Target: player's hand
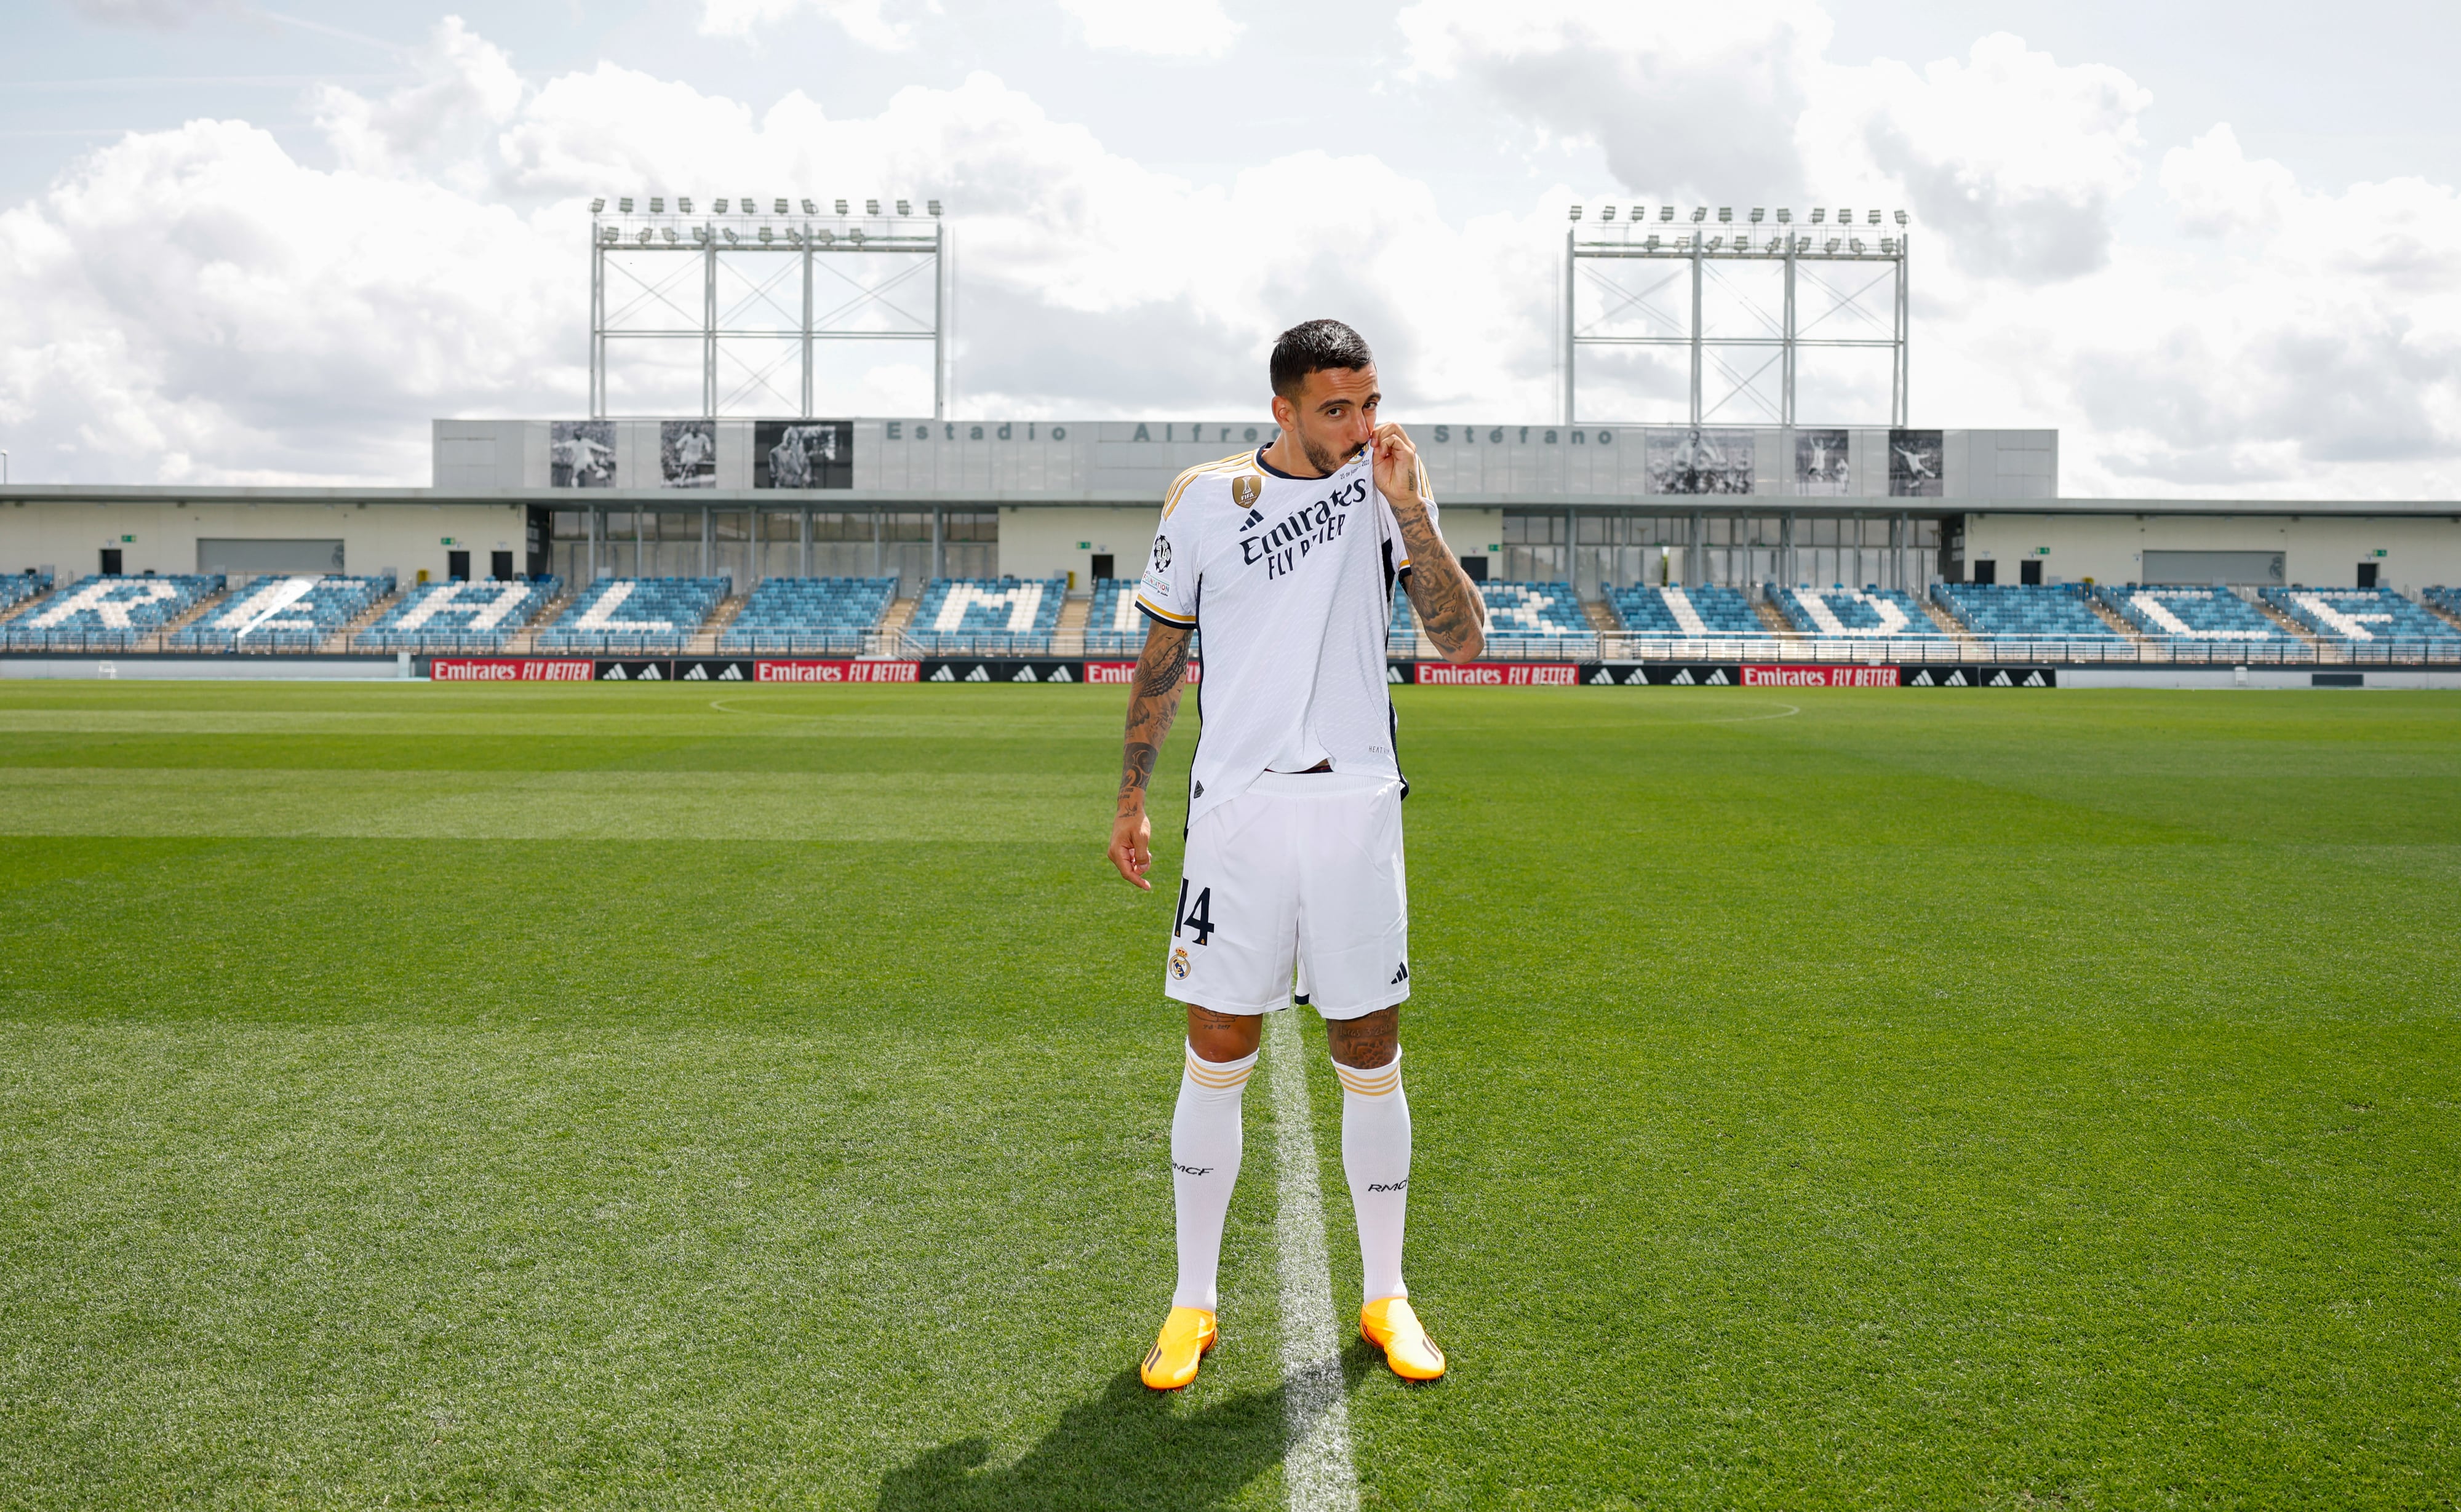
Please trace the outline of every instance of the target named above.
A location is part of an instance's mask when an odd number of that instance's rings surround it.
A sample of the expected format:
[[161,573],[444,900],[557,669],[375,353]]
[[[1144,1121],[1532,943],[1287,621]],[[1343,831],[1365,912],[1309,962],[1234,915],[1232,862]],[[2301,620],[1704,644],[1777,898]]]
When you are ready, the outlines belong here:
[[1150,845],[1151,828],[1147,816],[1141,810],[1132,815],[1122,815],[1115,819],[1108,857],[1124,878],[1143,890],[1151,891],[1151,883],[1145,879],[1152,862]]
[[1385,423],[1377,427],[1371,443],[1374,451],[1373,470],[1377,485],[1390,502],[1401,507],[1423,500],[1420,485],[1421,464],[1414,445],[1399,423]]

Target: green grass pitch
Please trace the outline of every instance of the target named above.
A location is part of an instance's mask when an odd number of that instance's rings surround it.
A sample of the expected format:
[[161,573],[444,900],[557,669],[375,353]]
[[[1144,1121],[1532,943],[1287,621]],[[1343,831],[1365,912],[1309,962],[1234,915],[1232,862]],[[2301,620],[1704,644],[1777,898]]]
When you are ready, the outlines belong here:
[[[1150,1397],[1133,1375],[1171,1285],[1166,1144],[1180,1031],[1159,990],[1170,885],[1135,895],[1102,863],[1122,696],[1117,689],[151,686],[0,683],[0,1506],[1269,1507],[1283,1499],[1270,1097],[1251,1090],[1247,1169],[1226,1253],[1225,1345],[1184,1396]],[[1352,1347],[1348,1409],[1364,1502],[1401,1507],[2452,1507],[2461,1479],[2461,697],[2439,694],[1401,690],[1418,991],[1402,1017],[1417,1139],[1408,1273],[1455,1369],[1434,1388],[1405,1388]],[[1307,1025],[1338,1310],[1359,1300],[1332,1081]],[[1162,777],[1160,876],[1173,874],[1191,711]]]

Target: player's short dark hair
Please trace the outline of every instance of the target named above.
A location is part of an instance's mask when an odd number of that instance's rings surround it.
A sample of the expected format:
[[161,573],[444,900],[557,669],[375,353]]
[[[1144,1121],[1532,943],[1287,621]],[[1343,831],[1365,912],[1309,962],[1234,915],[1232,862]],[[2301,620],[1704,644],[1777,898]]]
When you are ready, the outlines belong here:
[[1315,372],[1330,369],[1361,370],[1373,365],[1374,357],[1366,342],[1352,327],[1334,319],[1316,319],[1293,327],[1278,336],[1270,360],[1271,386],[1276,394],[1296,402],[1304,377]]

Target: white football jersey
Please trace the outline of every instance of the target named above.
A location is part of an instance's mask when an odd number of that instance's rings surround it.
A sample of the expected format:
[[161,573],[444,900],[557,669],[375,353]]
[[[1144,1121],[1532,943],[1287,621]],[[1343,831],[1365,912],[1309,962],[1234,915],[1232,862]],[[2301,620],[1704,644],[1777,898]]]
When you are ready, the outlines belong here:
[[1368,450],[1324,479],[1296,479],[1267,466],[1261,449],[1184,472],[1170,491],[1136,602],[1154,620],[1198,628],[1203,677],[1196,690],[1202,726],[1192,761],[1188,821],[1244,793],[1265,770],[1298,773],[1329,760],[1335,771],[1400,776],[1385,654],[1393,585],[1410,566],[1395,514],[1375,482]]

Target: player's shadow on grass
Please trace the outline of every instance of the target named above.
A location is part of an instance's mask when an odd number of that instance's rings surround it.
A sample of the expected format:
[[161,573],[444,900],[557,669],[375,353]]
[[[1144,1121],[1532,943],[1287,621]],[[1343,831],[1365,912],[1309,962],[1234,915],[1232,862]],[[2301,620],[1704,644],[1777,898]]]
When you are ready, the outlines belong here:
[[1115,1377],[1101,1395],[1068,1410],[1055,1428],[1013,1465],[983,1471],[992,1447],[982,1438],[970,1438],[927,1451],[883,1479],[877,1505],[881,1512],[920,1512],[924,1509],[1204,1508],[1221,1505],[1282,1458],[1285,1450],[1285,1391],[1242,1394],[1189,1414],[1169,1398],[1145,1389],[1131,1369]]

